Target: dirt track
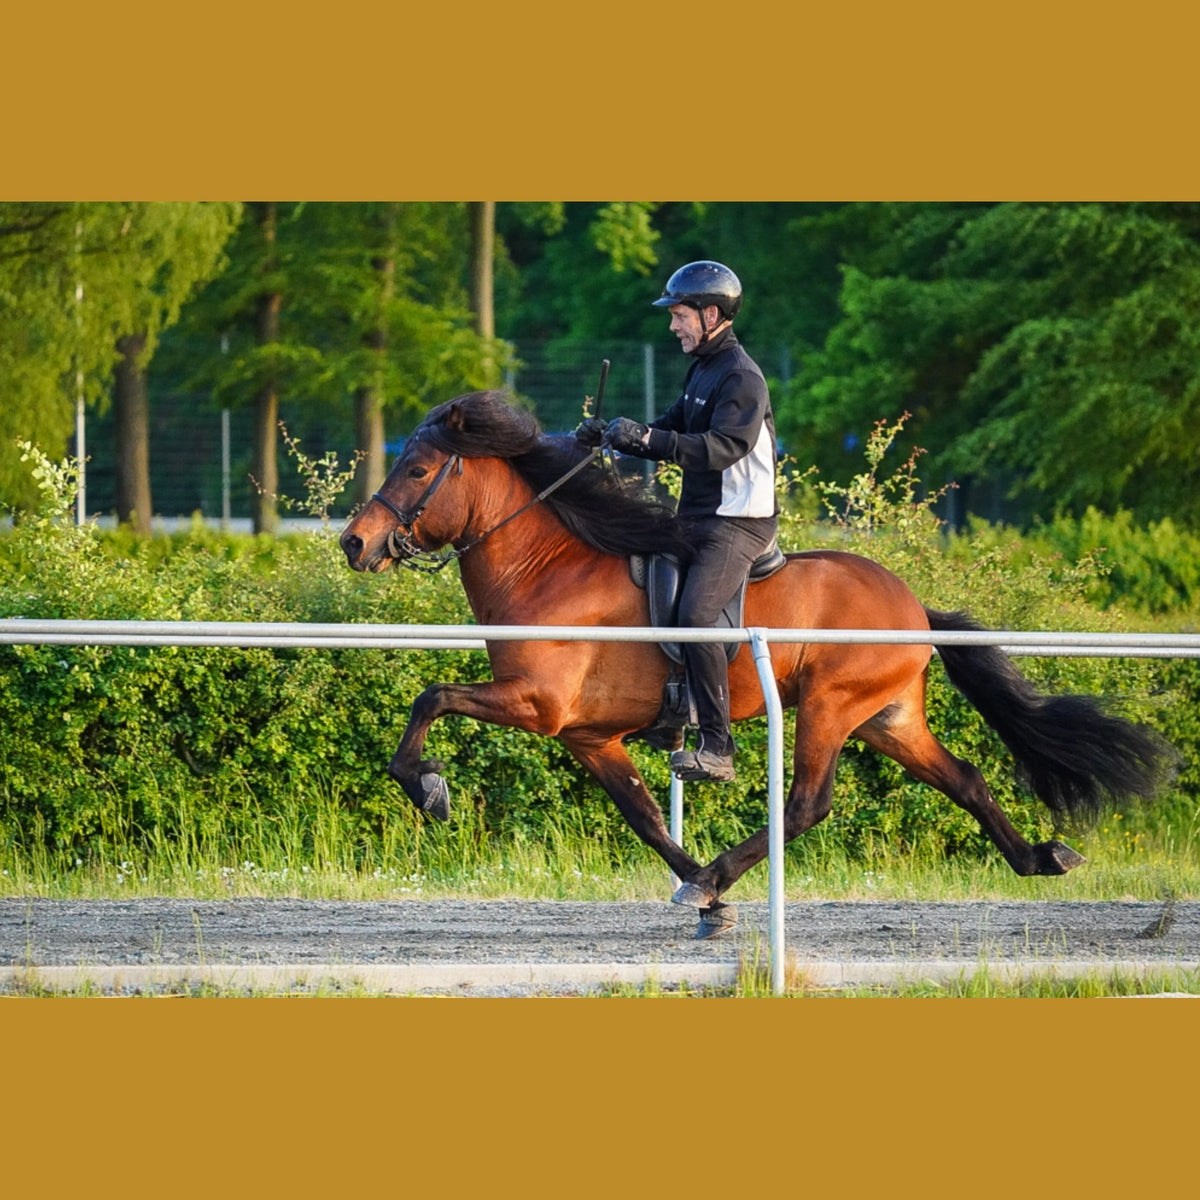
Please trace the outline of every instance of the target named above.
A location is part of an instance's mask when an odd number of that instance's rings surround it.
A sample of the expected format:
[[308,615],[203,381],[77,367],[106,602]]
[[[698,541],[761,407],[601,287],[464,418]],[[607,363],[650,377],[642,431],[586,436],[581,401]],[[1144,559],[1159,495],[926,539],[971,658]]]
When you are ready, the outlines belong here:
[[[322,972],[386,991],[494,995],[579,992],[603,979],[717,981],[733,972],[740,956],[767,957],[769,916],[766,903],[742,903],[737,931],[712,941],[694,941],[695,912],[663,902],[584,902],[440,901],[354,902],[243,899],[226,901],[146,900],[90,902],[0,899],[0,990],[34,977],[65,987],[71,977],[89,978],[102,990],[139,990],[177,979],[218,978],[245,983],[309,979]],[[797,902],[785,906],[786,954],[816,977],[845,982],[973,969],[984,963],[1012,969],[1145,965],[1196,967],[1200,960],[1200,902],[951,902]]]

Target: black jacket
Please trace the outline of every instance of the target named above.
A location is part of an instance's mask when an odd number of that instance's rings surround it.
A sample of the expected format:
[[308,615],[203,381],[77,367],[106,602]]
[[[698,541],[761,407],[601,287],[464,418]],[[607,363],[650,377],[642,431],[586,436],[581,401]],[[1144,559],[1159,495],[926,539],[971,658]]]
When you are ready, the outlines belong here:
[[682,393],[663,416],[652,422],[645,457],[677,463],[684,471],[678,512],[680,516],[772,517],[778,513],[775,490],[776,450],[774,421],[765,379],[730,327],[694,352],[694,359],[685,379]]

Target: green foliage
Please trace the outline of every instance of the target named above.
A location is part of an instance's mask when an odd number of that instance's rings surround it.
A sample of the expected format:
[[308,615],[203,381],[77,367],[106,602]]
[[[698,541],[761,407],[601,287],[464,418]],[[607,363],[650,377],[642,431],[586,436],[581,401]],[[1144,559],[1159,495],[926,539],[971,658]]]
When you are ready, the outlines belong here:
[[363,454],[359,452],[352,456],[348,467],[342,470],[336,451],[328,450],[319,459],[306,454],[298,441],[289,434],[285,425],[280,421],[279,428],[288,453],[293,460],[304,487],[304,499],[297,500],[284,496],[278,497],[284,508],[296,508],[309,516],[319,518],[327,527],[331,517],[331,510],[352,479]]
[[[222,847],[259,846],[270,832],[301,861],[319,861],[337,845],[339,867],[361,870],[384,861],[398,843],[500,838],[543,842],[567,827],[584,831],[619,857],[645,854],[613,807],[554,741],[457,717],[434,724],[427,754],[445,761],[455,803],[451,826],[429,829],[384,773],[414,698],[433,680],[470,682],[487,676],[483,655],[456,651],[286,650],[44,646],[0,647],[0,834],[11,846],[103,863],[117,844],[130,854],[168,845],[183,859]],[[222,534],[198,526],[188,533],[144,539],[70,522],[71,463],[55,464],[28,448],[46,503],[0,539],[0,616],[193,620],[468,623],[465,599],[453,574],[361,576],[349,571],[330,533],[276,539]],[[971,548],[968,539],[943,540],[910,458],[892,475],[882,470],[899,426],[880,424],[869,446],[868,469],[845,486],[817,485],[811,474],[785,469],[784,548],[830,545],[856,549],[891,566],[936,608],[970,607],[989,624],[1015,628],[1114,629],[1118,615],[1086,603],[1096,575],[1090,564],[1034,551],[1013,537]],[[841,757],[833,816],[788,850],[793,867],[822,852],[871,863],[884,853],[920,853],[989,861],[996,855],[967,814],[852,740]],[[1022,666],[1044,689],[1103,695],[1175,739],[1190,764],[1200,763],[1200,686],[1186,661],[1024,659]],[[763,825],[766,817],[766,725],[760,719],[739,726],[739,779],[733,785],[688,788],[686,842],[703,858]],[[1007,752],[934,665],[929,688],[930,723],[954,753],[980,764],[1000,804],[1028,837],[1048,835],[1047,814],[1014,784]],[[1190,765],[1166,804],[1129,815],[1129,829],[1172,828],[1193,839],[1200,778]],[[636,746],[633,753],[652,790],[665,803],[669,784],[665,755]],[[835,519],[814,519],[820,505]]]
[[0,379],[5,380],[0,412],[0,502],[25,508],[34,501],[27,474],[11,453],[14,437],[26,438],[44,446],[63,447],[71,429],[76,400],[101,410],[107,405],[118,337],[134,334],[145,335],[142,363],[150,360],[161,332],[174,323],[197,287],[221,268],[223,250],[240,216],[241,205],[231,203],[0,203]]
[[987,479],[1023,499],[1031,512],[1080,514],[1088,505],[1129,508],[1141,519],[1200,519],[1195,478],[1197,407],[1200,402],[1200,256],[1194,204],[1010,204],[988,205],[884,205],[884,221],[844,259],[840,318],[797,382],[780,396],[780,433],[813,444],[827,467],[839,462],[837,448],[846,436],[859,436],[878,413],[914,412],[910,435],[929,448],[933,470],[940,478]]
[[[376,390],[392,422],[404,429],[432,404],[471,387],[485,386],[484,363],[488,355],[503,366],[505,347],[487,346],[474,330],[460,270],[466,258],[466,219],[463,205],[422,203],[278,203],[273,240],[266,241],[256,220],[244,220],[229,248],[230,265],[195,301],[167,344],[163,370],[228,406],[248,404],[269,380],[285,398],[316,406],[343,405],[358,389]],[[267,289],[280,292],[282,300],[277,341],[262,342],[256,316],[258,299]]]
[[655,246],[659,236],[652,226],[651,221],[656,205],[639,202],[614,202],[601,207],[591,226],[591,235],[596,248],[609,256],[613,269],[618,272],[633,271],[642,276],[648,275],[657,262]]
[[1024,539],[1031,545],[1043,545],[1072,560],[1091,556],[1102,566],[1088,592],[1088,598],[1102,607],[1121,606],[1153,617],[1171,614],[1195,624],[1200,614],[1200,537],[1169,517],[1138,526],[1129,510],[1120,510],[1108,516],[1090,505],[1078,519],[1060,517],[1051,522],[1035,524]]

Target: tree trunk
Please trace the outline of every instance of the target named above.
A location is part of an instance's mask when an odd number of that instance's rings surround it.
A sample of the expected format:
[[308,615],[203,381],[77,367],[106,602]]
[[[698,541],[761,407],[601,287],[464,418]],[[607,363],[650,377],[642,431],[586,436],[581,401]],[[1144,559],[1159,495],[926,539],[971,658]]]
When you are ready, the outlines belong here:
[[[272,372],[264,382],[255,398],[254,406],[252,472],[256,485],[252,497],[252,522],[254,531],[274,534],[278,528],[278,496],[279,477],[277,456],[279,385]],[[259,294],[256,303],[256,335],[259,346],[266,346],[278,341],[282,294],[272,287]],[[270,276],[276,268],[276,206],[274,202],[253,204],[259,221],[264,243],[263,272]]]
[[355,428],[356,446],[363,454],[354,478],[353,496],[356,504],[360,506],[366,503],[383,482],[386,472],[386,457],[383,415],[379,395],[372,387],[359,389],[355,397]]
[[[475,318],[475,329],[480,336],[490,341],[495,338],[493,272],[495,228],[495,202],[471,202],[468,206],[470,213],[471,251],[471,303]],[[494,386],[499,382],[494,359],[489,349],[485,355],[484,365],[486,381],[489,386]]]
[[363,344],[371,353],[377,365],[373,371],[371,382],[356,390],[354,403],[356,448],[364,455],[355,474],[353,489],[354,500],[360,506],[366,503],[383,482],[386,471],[386,457],[383,415],[384,387],[384,359],[387,349],[387,311],[395,295],[395,206],[390,204],[386,212],[382,252],[372,258],[372,267],[376,273],[379,301],[375,326],[363,336]]
[[116,451],[116,496],[118,522],[131,526],[140,535],[150,535],[152,510],[149,470],[149,406],[146,379],[141,360],[147,338],[145,332],[120,337],[117,342],[119,357],[115,370],[114,405]]

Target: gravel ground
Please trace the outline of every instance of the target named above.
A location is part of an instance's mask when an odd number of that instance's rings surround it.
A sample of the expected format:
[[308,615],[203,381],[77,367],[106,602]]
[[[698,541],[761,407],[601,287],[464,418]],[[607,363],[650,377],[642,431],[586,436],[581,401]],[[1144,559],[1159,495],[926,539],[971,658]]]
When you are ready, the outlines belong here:
[[[694,940],[695,911],[660,902],[403,901],[389,902],[145,899],[126,901],[70,901],[0,898],[0,990],[27,987],[30,979],[64,990],[88,980],[95,991],[142,991],[202,979],[249,987],[312,987],[317,979],[354,980],[360,988],[409,994],[521,995],[578,993],[605,982],[728,983],[743,957],[767,961],[769,912],[766,903],[740,903],[737,930],[708,942]],[[1200,902],[792,902],[785,907],[785,953],[816,983],[833,985],[970,971],[983,964],[997,970],[1170,966],[1195,970],[1200,963]]]

